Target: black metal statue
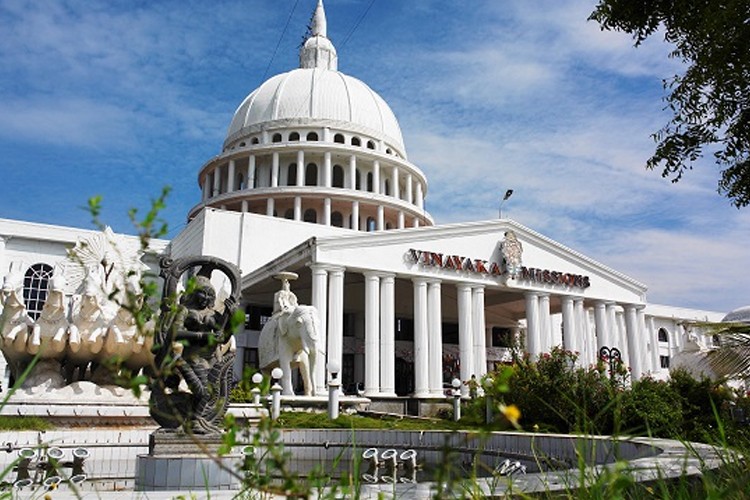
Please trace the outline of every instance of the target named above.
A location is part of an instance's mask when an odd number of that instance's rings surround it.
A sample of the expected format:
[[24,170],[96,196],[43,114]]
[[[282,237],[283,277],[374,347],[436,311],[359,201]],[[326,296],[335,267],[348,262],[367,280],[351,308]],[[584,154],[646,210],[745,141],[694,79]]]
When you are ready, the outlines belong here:
[[[231,348],[232,333],[230,320],[237,308],[240,282],[239,270],[232,264],[216,257],[189,257],[172,260],[165,257],[160,263],[164,283],[160,318],[154,341],[155,369],[151,382],[150,414],[165,429],[182,429],[187,432],[203,434],[220,432],[219,425],[227,409],[235,354]],[[216,292],[209,279],[215,270],[225,274],[231,283],[231,294],[224,302],[224,309],[221,313],[215,308]],[[188,281],[186,291],[177,299],[177,287],[184,274],[192,269],[198,272]],[[179,390],[183,380],[191,392]]]

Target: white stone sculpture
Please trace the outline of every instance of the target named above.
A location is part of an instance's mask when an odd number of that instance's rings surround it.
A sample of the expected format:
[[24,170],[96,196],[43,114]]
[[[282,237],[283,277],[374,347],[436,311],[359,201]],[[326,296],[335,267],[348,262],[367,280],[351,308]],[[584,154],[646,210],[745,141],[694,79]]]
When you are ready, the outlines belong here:
[[323,362],[324,354],[320,348],[320,322],[317,310],[312,306],[298,305],[296,296],[290,289],[289,280],[298,278],[295,273],[284,272],[275,276],[282,281],[282,289],[274,295],[274,312],[272,317],[264,326],[261,332],[259,342],[259,358],[261,369],[267,372],[278,365],[283,371],[281,382],[284,395],[294,395],[292,384],[292,367],[298,366],[303,382],[305,396],[316,396],[314,379],[315,367],[318,362]]
[[32,355],[38,355],[40,359],[52,359],[59,360],[64,357],[69,333],[68,306],[65,294],[65,278],[57,274],[51,281],[47,297],[39,317],[33,325],[31,337],[28,342],[28,353]]
[[84,292],[81,296],[77,312],[73,316],[66,356],[65,370],[68,383],[85,379],[88,368],[96,359],[102,348],[109,323],[104,311],[102,304],[101,286],[98,277],[92,272],[87,279]]
[[22,372],[31,357],[26,350],[26,346],[33,321],[28,314],[23,297],[23,276],[16,272],[11,272],[4,280],[2,291],[3,312],[0,316],[0,335],[2,339],[1,349],[10,367],[12,376],[15,380]]

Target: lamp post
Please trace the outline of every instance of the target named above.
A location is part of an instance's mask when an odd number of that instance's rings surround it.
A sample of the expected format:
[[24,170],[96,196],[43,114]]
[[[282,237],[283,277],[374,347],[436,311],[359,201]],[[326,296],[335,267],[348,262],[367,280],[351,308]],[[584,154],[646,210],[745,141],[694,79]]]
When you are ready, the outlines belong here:
[[259,386],[263,380],[263,375],[258,372],[253,375],[251,380],[255,386],[251,390],[253,405],[258,406],[260,405],[260,400],[261,390]]
[[601,359],[608,363],[610,379],[614,379],[615,372],[619,364],[622,364],[622,359],[621,352],[615,347],[610,347],[604,346],[599,350],[599,355]]
[[493,421],[494,417],[493,412],[493,399],[491,395],[492,393],[493,379],[490,377],[486,377],[484,381],[485,391],[485,423],[489,424]]
[[454,400],[453,399],[454,415],[454,421],[459,421],[461,417],[461,409],[460,405],[461,393],[460,389],[461,385],[461,381],[457,378],[454,378],[451,383],[453,389],[452,393]]
[[272,370],[271,375],[273,383],[271,387],[272,401],[271,416],[272,420],[278,419],[280,412],[280,397],[282,390],[279,380],[283,377],[283,369],[277,367]]
[[499,206],[499,218],[502,219],[502,207],[505,202],[506,201],[511,197],[513,193],[513,189],[508,189],[502,199]]
[[328,404],[328,413],[329,419],[334,420],[338,418],[339,414],[339,397],[340,381],[338,378],[338,374],[340,370],[339,363],[332,361],[327,364],[327,371],[329,372],[330,376],[328,384],[329,395]]

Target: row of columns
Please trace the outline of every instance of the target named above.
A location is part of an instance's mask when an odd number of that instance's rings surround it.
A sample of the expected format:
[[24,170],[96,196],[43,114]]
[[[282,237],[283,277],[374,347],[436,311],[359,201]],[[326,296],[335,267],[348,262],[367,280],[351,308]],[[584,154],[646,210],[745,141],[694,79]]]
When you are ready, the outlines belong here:
[[[365,351],[364,390],[366,396],[395,396],[395,275],[390,273],[365,272]],[[414,396],[419,397],[443,397],[442,284],[440,280],[413,278],[414,308]],[[342,359],[344,302],[343,298],[344,268],[328,265],[312,264],[312,304],[319,312],[321,321],[322,343],[327,349],[327,361],[336,363],[341,367]],[[458,297],[460,378],[467,381],[473,374],[480,378],[486,373],[486,358],[484,302],[484,287],[458,284]],[[316,390],[323,391],[326,382],[325,363],[319,362],[316,366],[315,380]],[[463,390],[468,393],[468,387],[464,386]]]
[[556,337],[557,329],[553,328],[550,322],[550,294],[529,291],[525,296],[527,329],[527,349],[533,358],[560,345],[567,350],[578,352],[580,362],[585,365],[595,363],[602,347],[617,347],[622,353],[624,362],[630,367],[633,380],[637,380],[650,371],[660,370],[657,333],[651,318],[648,328],[643,305],[627,304],[620,306],[614,302],[599,301],[594,304],[593,314],[595,334],[591,328],[589,311],[584,307],[584,297],[570,296],[561,296],[562,328],[562,339]]
[[[374,194],[386,194],[386,179],[390,180],[389,191],[393,197],[415,205],[421,210],[424,208],[424,189],[422,183],[416,179],[409,171],[404,174],[403,193],[401,189],[401,169],[395,165],[390,167],[390,176],[386,172],[386,168],[382,167],[379,160],[373,160],[372,165],[372,185]],[[213,197],[222,193],[222,188],[226,186],[225,192],[233,192],[240,188],[236,184],[237,175],[236,160],[232,158],[227,164],[216,166],[213,170],[205,175],[202,190],[204,202]],[[344,187],[356,191],[357,155],[353,154],[349,156],[348,168],[344,168]],[[322,182],[318,180],[315,184],[324,187],[332,187],[333,176],[332,167],[332,152],[324,152],[323,157]],[[296,186],[300,187],[305,185],[306,172],[305,153],[302,149],[296,152]],[[270,187],[280,187],[280,152],[273,152],[271,156],[271,164]],[[249,155],[245,178],[245,187],[255,186],[257,172],[256,155]],[[366,186],[366,174],[360,178],[360,186]],[[222,182],[224,169],[226,167],[226,182]]]

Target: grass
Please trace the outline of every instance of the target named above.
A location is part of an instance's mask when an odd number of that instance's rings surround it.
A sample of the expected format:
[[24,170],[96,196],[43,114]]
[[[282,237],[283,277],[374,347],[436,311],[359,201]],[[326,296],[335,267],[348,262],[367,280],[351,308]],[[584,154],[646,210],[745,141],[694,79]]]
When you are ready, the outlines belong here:
[[369,429],[392,430],[467,430],[467,426],[461,422],[454,422],[450,420],[384,416],[380,418],[356,415],[341,415],[335,420],[330,420],[325,413],[290,412],[281,414],[276,423],[276,427],[293,429],[308,428],[331,429]]
[[38,431],[45,430],[49,430],[55,427],[51,423],[43,418],[32,416],[0,416],[0,430],[19,430],[17,431],[30,430]]

